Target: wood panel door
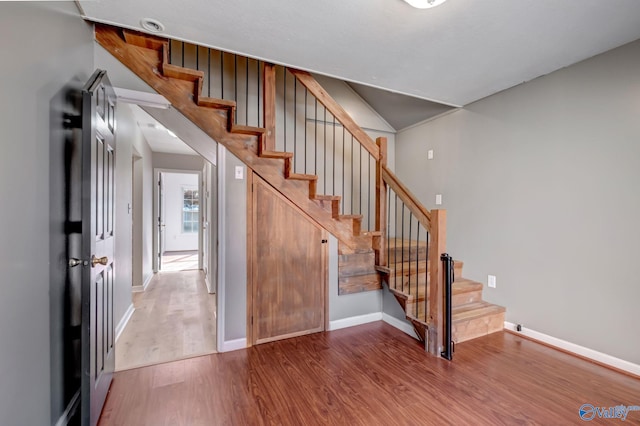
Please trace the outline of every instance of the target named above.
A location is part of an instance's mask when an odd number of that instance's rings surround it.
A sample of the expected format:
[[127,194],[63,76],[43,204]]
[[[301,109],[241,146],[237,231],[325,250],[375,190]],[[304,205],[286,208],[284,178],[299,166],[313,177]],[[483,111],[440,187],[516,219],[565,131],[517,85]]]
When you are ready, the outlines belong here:
[[252,291],[252,344],[258,344],[323,331],[325,327],[325,318],[327,267],[327,232],[313,222],[296,207],[257,175],[253,175],[252,192],[252,218],[251,245],[252,269],[251,273]]
[[85,260],[82,275],[82,345],[81,414],[83,425],[97,425],[111,381],[115,366],[115,330],[113,314],[114,287],[115,189],[115,115],[116,97],[105,71],[97,70],[83,89],[82,135],[82,255]]

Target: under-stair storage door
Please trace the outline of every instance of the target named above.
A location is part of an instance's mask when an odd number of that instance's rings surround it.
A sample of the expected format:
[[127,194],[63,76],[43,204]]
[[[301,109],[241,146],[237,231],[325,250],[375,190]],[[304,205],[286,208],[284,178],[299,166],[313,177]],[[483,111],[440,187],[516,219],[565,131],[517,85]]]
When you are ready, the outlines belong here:
[[325,308],[327,268],[327,233],[263,180],[254,175],[252,200],[253,204],[252,260],[253,320],[252,341],[257,344],[323,331],[325,327]]

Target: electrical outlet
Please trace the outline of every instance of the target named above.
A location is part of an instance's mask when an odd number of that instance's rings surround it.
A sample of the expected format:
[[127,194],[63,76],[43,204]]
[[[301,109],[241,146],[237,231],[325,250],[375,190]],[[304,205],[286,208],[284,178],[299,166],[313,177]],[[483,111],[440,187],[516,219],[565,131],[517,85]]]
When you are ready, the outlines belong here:
[[428,150],[428,160],[432,160],[434,157],[434,151],[432,150]]
[[496,288],[496,276],[492,275],[488,275],[488,287],[491,288]]
[[441,205],[442,203],[442,195],[440,194],[436,194],[435,204],[437,205]]

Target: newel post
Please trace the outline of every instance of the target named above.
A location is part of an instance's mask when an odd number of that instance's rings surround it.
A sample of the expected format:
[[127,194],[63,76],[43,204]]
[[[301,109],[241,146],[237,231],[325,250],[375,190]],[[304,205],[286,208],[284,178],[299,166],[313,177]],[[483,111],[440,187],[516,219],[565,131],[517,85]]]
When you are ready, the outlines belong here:
[[444,343],[443,341],[444,337],[443,329],[444,323],[444,290],[443,267],[442,263],[440,259],[441,254],[446,252],[446,210],[431,210],[431,223],[429,253],[429,309],[428,328],[427,351],[436,356],[440,356]]
[[381,266],[387,266],[386,252],[385,249],[387,233],[387,184],[384,182],[382,170],[387,164],[387,137],[380,137],[376,139],[376,143],[379,149],[379,159],[376,163],[376,186],[375,209],[375,230],[381,233],[379,236],[375,236],[373,240],[373,244],[376,260],[376,265]]
[[267,151],[275,151],[276,108],[276,73],[275,66],[272,64],[264,62],[263,79],[263,119],[264,127],[266,130],[264,138],[264,145],[262,148]]

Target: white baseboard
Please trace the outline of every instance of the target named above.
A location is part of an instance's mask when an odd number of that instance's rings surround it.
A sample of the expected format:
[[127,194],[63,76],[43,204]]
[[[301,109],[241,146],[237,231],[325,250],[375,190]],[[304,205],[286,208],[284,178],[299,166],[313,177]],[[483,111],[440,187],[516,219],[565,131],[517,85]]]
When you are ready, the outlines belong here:
[[522,327],[521,331],[517,331],[517,325],[513,323],[505,321],[504,328],[516,334],[522,335],[549,345],[608,366],[630,373],[640,377],[640,365],[632,363],[592,349],[588,348],[548,335],[526,328]]
[[115,332],[115,341],[117,342],[120,336],[124,330],[128,322],[133,314],[135,310],[133,303],[131,303],[123,316],[116,327]]
[[245,338],[238,339],[227,341],[222,342],[222,345],[218,348],[218,352],[228,352],[247,348],[247,339]]
[[389,315],[385,313],[382,313],[382,320],[388,324],[400,330],[414,338],[419,339],[412,325],[404,321]]
[[74,394],[62,415],[55,424],[55,426],[66,426],[70,421],[74,413],[77,409],[80,401],[80,388],[75,394]]
[[331,331],[340,329],[359,325],[381,320],[382,318],[382,313],[380,312],[373,313],[356,316],[346,318],[332,321],[329,322],[329,326],[327,331]]
[[142,292],[146,291],[147,288],[155,274],[156,273],[151,273],[146,279],[142,285],[140,285],[132,286],[132,292]]

